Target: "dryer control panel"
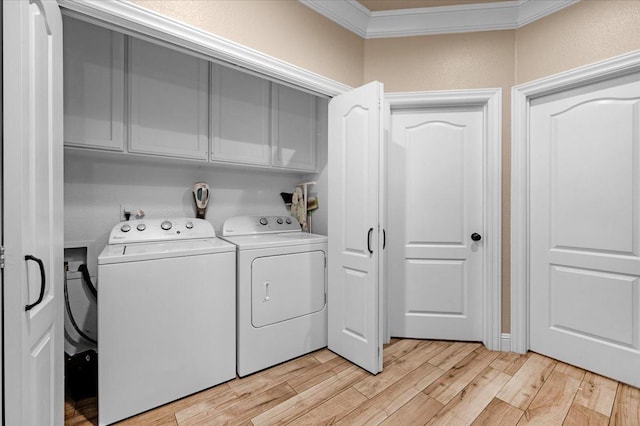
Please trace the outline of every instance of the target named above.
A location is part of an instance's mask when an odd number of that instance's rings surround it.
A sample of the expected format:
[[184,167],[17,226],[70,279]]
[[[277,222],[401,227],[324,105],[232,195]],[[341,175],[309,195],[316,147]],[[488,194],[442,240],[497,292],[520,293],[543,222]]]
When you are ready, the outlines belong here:
[[224,222],[222,230],[222,236],[247,235],[272,233],[295,232],[301,232],[301,228],[297,219],[291,216],[237,216],[228,219]]
[[161,219],[147,219],[133,220],[122,222],[114,226],[110,234],[108,244],[118,244],[160,241],[177,240],[212,238],[216,236],[212,224],[205,220],[193,218],[163,218]]

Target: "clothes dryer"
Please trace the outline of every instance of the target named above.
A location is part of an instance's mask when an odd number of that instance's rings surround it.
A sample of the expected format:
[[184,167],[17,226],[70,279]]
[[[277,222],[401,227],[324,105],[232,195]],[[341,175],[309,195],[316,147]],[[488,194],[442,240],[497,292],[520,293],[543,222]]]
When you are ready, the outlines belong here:
[[228,219],[223,226],[222,237],[237,247],[237,372],[241,377],[327,346],[327,236],[302,232],[296,219],[288,216],[239,216]]

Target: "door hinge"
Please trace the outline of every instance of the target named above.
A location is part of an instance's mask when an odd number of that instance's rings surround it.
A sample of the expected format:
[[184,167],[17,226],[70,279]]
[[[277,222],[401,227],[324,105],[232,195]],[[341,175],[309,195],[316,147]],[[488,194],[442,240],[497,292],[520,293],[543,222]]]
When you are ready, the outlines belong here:
[[4,246],[0,246],[0,269],[4,269],[5,267],[5,250]]

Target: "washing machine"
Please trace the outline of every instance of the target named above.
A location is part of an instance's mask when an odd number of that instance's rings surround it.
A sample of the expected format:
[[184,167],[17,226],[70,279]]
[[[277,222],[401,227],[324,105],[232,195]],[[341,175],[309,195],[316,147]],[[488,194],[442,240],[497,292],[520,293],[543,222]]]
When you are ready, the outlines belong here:
[[295,218],[287,216],[238,216],[225,220],[221,237],[237,246],[237,373],[241,377],[327,346],[327,237],[303,232]]
[[98,346],[99,352],[98,375],[98,419],[100,425],[106,425],[235,378],[235,291],[236,247],[216,237],[213,226],[205,220],[189,218],[135,220],[120,223],[113,228],[106,246],[98,258]]

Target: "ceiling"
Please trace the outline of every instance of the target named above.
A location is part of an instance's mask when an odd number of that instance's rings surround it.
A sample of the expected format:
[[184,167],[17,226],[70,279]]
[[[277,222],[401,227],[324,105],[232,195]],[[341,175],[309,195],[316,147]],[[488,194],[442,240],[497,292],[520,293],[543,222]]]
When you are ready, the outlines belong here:
[[370,11],[384,11],[405,9],[422,8],[431,7],[452,6],[485,3],[492,3],[508,1],[510,0],[356,0],[362,5]]
[[519,28],[543,17],[576,3],[581,0],[397,0],[297,0],[364,39],[485,31],[503,30]]

